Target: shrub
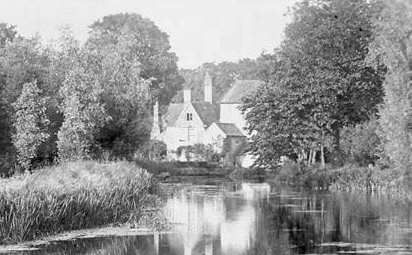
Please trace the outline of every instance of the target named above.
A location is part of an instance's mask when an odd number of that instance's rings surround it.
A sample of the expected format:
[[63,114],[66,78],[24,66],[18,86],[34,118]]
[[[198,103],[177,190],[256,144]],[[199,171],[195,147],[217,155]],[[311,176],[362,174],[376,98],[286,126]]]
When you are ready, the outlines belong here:
[[137,158],[149,160],[163,160],[166,158],[167,154],[167,146],[164,142],[156,140],[149,140],[141,146],[137,152],[135,154],[135,158]]
[[20,168],[16,158],[16,155],[13,153],[5,153],[7,154],[0,155],[0,178],[3,178],[8,177],[12,175],[16,172],[20,172],[19,168]]
[[326,165],[326,169],[322,168],[320,164],[310,165],[305,165],[302,163],[298,163],[294,161],[290,160],[286,160],[282,166],[279,169],[276,176],[276,180],[287,183],[300,185],[309,188],[318,188],[327,189],[334,179],[333,175],[331,170],[325,170],[330,169],[330,165]]
[[220,161],[221,156],[217,153],[214,150],[212,145],[208,144],[207,145],[203,144],[193,144],[195,145],[184,146],[180,146],[177,148],[177,152],[176,152],[178,156],[181,156],[184,151],[185,155],[185,156],[188,161],[194,160],[195,161],[217,162]]
[[376,162],[379,158],[381,142],[377,133],[378,129],[378,122],[375,118],[369,121],[350,128],[346,128],[342,130],[342,148],[344,152],[351,162],[355,162],[362,166],[367,166],[368,164]]
[[0,180],[0,242],[16,242],[38,238],[42,236],[69,230],[93,227],[111,223],[124,223],[130,220],[137,220],[144,205],[152,199],[151,190],[154,185],[150,174],[131,163],[123,162],[115,162],[103,164],[90,161],[79,161],[42,169],[32,174],[28,174],[8,179]]
[[46,141],[49,137],[49,135],[46,130],[49,121],[46,115],[46,99],[41,97],[41,91],[38,87],[36,82],[32,82],[24,84],[21,94],[13,105],[15,111],[13,125],[15,131],[13,135],[13,143],[17,151],[17,158],[20,165],[24,170],[29,170],[33,159],[37,156],[40,145]]

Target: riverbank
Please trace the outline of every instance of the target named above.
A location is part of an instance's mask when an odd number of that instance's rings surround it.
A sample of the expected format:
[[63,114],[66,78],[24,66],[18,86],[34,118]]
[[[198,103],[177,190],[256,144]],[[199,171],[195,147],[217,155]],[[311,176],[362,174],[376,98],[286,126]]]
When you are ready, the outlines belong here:
[[319,165],[307,166],[299,166],[294,163],[287,163],[276,171],[267,174],[265,178],[275,182],[284,183],[293,186],[305,187],[311,189],[326,189],[334,191],[363,192],[372,192],[390,195],[402,199],[412,200],[412,192],[410,191],[404,178],[402,172],[391,169],[381,169],[378,167],[362,167],[354,165],[346,165],[342,167],[336,168],[328,166],[323,170]]
[[153,175],[161,180],[166,179],[170,177],[189,176],[210,177],[227,177],[235,170],[232,168],[225,168],[221,167],[217,164],[210,163],[204,162],[189,162],[167,161],[159,161],[139,160],[135,160],[136,165],[146,170]]
[[70,230],[90,228],[112,224],[120,224],[137,222],[142,213],[145,206],[149,206],[157,197],[153,194],[154,186],[154,181],[151,174],[129,162],[108,162],[100,163],[93,161],[76,161],[78,162],[63,163],[59,165],[38,170],[32,174],[27,174],[7,179],[0,179],[0,243],[15,243],[39,238]]
[[383,170],[377,167],[372,168],[364,167],[345,166],[335,170],[330,173],[333,181],[330,185],[330,190],[347,191],[376,192],[376,193],[387,194],[402,199],[406,199],[412,201],[412,193],[409,189],[402,172],[391,169],[385,169]]
[[21,251],[27,252],[28,251],[35,251],[39,249],[39,247],[43,247],[52,244],[50,243],[69,241],[84,239],[112,237],[134,236],[145,235],[149,235],[153,234],[153,230],[148,228],[131,228],[128,226],[124,225],[122,226],[113,226],[87,229],[75,230],[41,238],[36,240],[28,241],[21,242],[17,244],[0,245],[0,254],[6,254],[13,253]]

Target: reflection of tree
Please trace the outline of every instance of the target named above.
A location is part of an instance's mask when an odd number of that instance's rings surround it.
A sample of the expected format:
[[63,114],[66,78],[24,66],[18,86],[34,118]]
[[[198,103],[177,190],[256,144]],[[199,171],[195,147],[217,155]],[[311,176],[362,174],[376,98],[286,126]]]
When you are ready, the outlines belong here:
[[293,199],[276,197],[271,199],[270,203],[264,203],[259,204],[257,215],[256,241],[246,254],[273,254],[318,253],[326,252],[333,253],[340,251],[346,251],[355,249],[355,247],[340,247],[336,246],[320,247],[320,243],[342,242],[349,243],[410,244],[412,241],[408,239],[407,233],[400,231],[398,224],[385,224],[386,218],[391,222],[409,218],[408,212],[411,208],[402,209],[397,205],[381,199],[351,194],[335,194],[331,196],[324,196],[320,194],[312,196],[306,195],[298,196]]

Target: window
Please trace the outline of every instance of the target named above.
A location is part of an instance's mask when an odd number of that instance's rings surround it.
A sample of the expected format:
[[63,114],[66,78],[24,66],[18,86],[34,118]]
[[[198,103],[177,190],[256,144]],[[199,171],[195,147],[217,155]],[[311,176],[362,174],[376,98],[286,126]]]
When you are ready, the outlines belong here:
[[187,121],[192,121],[193,119],[192,113],[187,113],[186,118]]

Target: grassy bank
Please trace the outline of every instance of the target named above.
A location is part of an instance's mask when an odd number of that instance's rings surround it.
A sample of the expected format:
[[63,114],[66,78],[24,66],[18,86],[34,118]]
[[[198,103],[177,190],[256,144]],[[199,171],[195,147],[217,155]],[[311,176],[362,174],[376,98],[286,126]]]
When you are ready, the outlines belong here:
[[8,179],[0,179],[0,243],[9,243],[30,240],[64,231],[78,229],[94,227],[112,223],[123,223],[133,220],[137,220],[144,205],[152,198],[151,191],[153,187],[153,182],[150,174],[131,163],[122,162],[99,163],[91,161],[80,161],[78,162],[64,163],[57,166],[42,169],[37,171],[33,174],[29,174]]
[[390,194],[398,197],[407,198],[412,200],[412,193],[408,188],[401,172],[391,169],[385,169],[383,170],[378,167],[362,167],[355,165],[346,165],[342,167],[336,168],[328,165],[324,170],[318,165],[307,166],[303,165],[300,166],[293,162],[288,162],[275,171],[270,178],[275,181],[309,188],[349,191],[373,192]]
[[216,164],[209,163],[205,162],[188,162],[166,161],[161,161],[139,160],[133,161],[140,167],[145,169],[149,172],[154,175],[160,176],[164,175],[173,176],[221,176],[219,177],[228,176],[234,169],[223,168]]

